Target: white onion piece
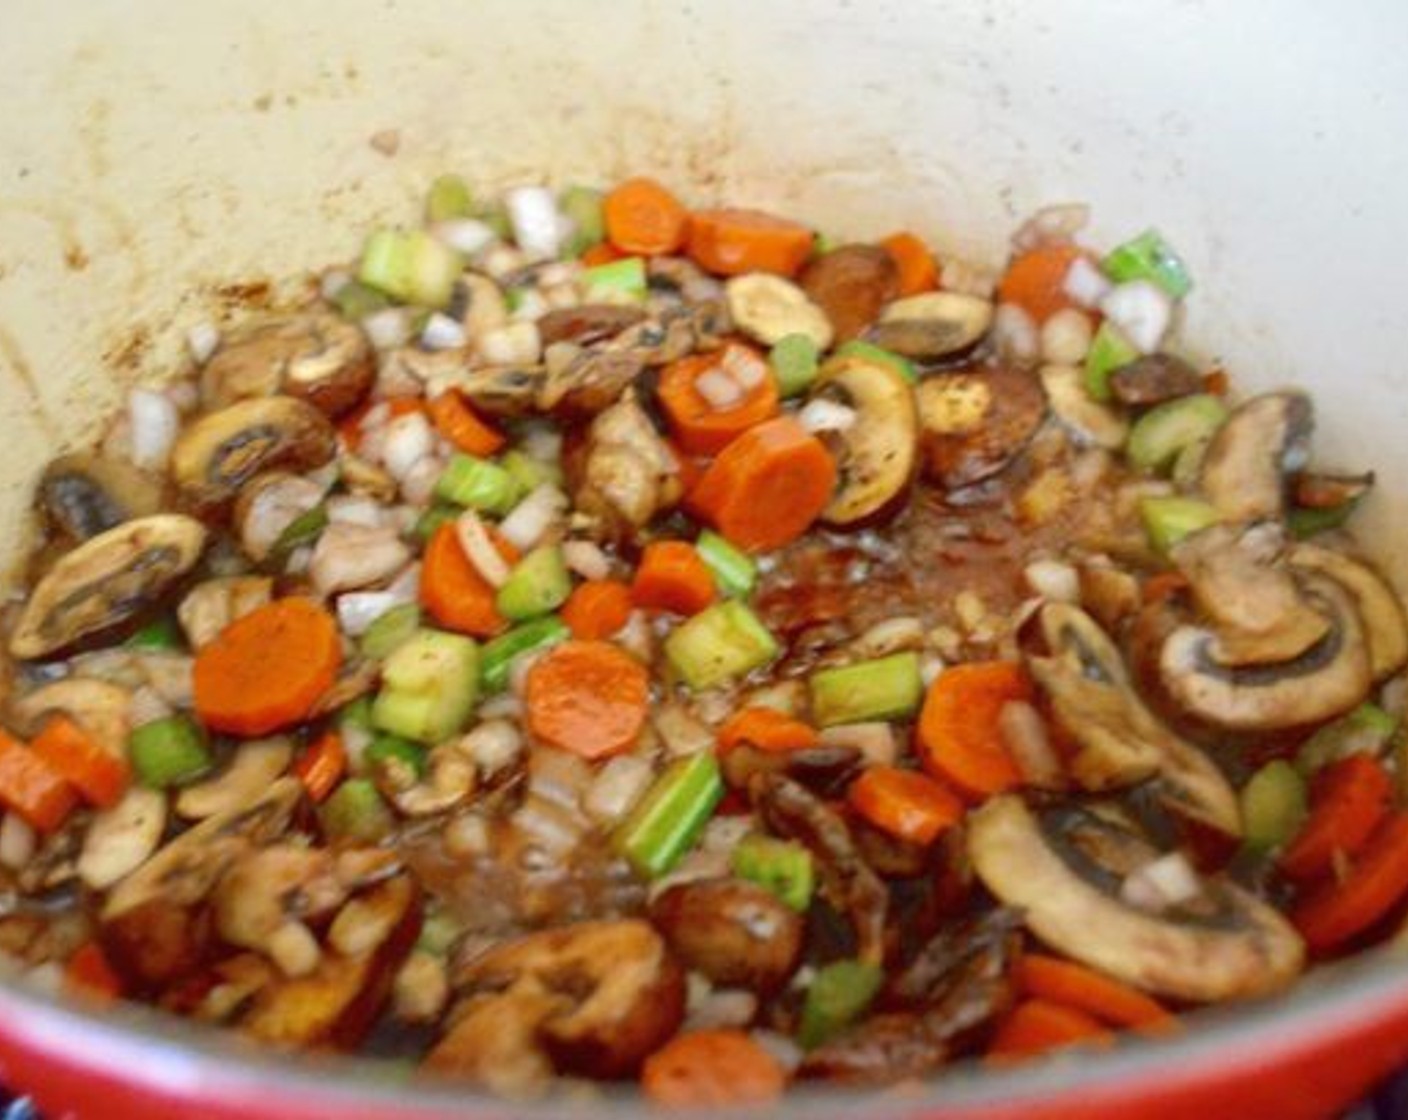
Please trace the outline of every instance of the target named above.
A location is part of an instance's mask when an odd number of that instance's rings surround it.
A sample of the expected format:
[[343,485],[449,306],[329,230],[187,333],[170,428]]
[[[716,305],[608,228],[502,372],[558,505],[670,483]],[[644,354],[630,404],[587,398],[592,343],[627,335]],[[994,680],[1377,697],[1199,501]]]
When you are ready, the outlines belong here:
[[731,347],[725,350],[721,365],[725,372],[740,386],[745,390],[754,388],[768,375],[768,368],[764,361],[749,350],[739,347]]
[[325,507],[329,524],[348,524],[359,525],[370,528],[380,528],[384,523],[382,506],[372,498],[359,495],[338,495],[328,500]]
[[556,428],[542,425],[535,425],[528,428],[520,438],[519,445],[524,454],[536,461],[545,462],[555,462],[560,459],[563,445],[563,437],[561,431]]
[[1024,569],[1023,574],[1026,582],[1033,592],[1048,600],[1066,603],[1078,603],[1080,598],[1080,581],[1078,572],[1072,565],[1056,560],[1042,559],[1030,562]]
[[1011,242],[1017,252],[1025,252],[1043,245],[1068,242],[1089,222],[1090,207],[1083,203],[1066,203],[1043,207],[1026,220],[1014,235]]
[[1132,345],[1142,353],[1148,354],[1157,350],[1171,324],[1173,308],[1172,300],[1163,290],[1150,281],[1140,279],[1118,285],[1101,300],[1100,309],[1113,324],[1118,327]]
[[393,307],[373,312],[362,319],[360,325],[374,347],[380,350],[392,349],[407,343],[410,337],[410,314],[407,308]]
[[510,568],[488,535],[485,525],[474,511],[468,509],[456,519],[456,531],[459,542],[470,562],[482,578],[493,587],[499,588],[508,580]]
[[511,189],[505,193],[504,202],[517,246],[531,258],[542,259],[556,257],[559,251],[565,227],[552,192],[543,186],[525,186]]
[[1062,769],[1059,759],[1051,745],[1044,721],[1034,706],[1024,701],[1008,701],[999,712],[998,727],[1002,740],[1020,771],[1029,783],[1040,788],[1059,788],[1062,784]]
[[1088,308],[1096,307],[1109,292],[1113,285],[1096,264],[1084,256],[1077,256],[1070,265],[1063,280],[1062,289],[1072,300]]
[[1037,324],[1025,310],[1016,304],[1002,303],[997,308],[993,319],[992,337],[996,350],[1001,358],[1014,364],[1023,366],[1035,364],[1040,352],[1040,340]]
[[1040,327],[1039,336],[1041,355],[1044,362],[1062,365],[1079,365],[1085,358],[1092,340],[1093,331],[1089,317],[1077,308],[1064,308],[1053,313]]
[[132,462],[139,468],[149,470],[163,470],[166,465],[179,430],[179,414],[174,402],[166,394],[142,388],[135,388],[129,393],[128,404]]
[[517,720],[523,716],[523,704],[520,698],[509,690],[487,698],[480,704],[478,710],[479,718],[486,720]]
[[309,573],[320,594],[329,595],[343,591],[359,590],[380,584],[397,574],[411,559],[410,551],[394,529],[388,526],[374,527],[342,522],[329,524],[316,543],[309,564]]
[[589,788],[583,802],[584,809],[596,822],[608,824],[620,820],[635,804],[648,786],[652,776],[652,765],[640,755],[627,754],[615,757],[603,766]]
[[874,765],[893,765],[898,755],[898,745],[893,727],[888,722],[876,721],[841,725],[822,729],[818,736],[819,745],[828,747],[851,748],[858,750],[867,763]]
[[912,616],[901,616],[885,620],[870,627],[852,645],[851,650],[858,659],[876,658],[901,651],[918,649],[924,644],[925,630],[922,620]]
[[460,740],[458,748],[472,759],[480,773],[487,776],[501,771],[517,761],[523,750],[523,738],[515,724],[504,718],[490,718],[482,722]]
[[400,480],[401,495],[406,502],[418,507],[429,505],[433,497],[437,483],[445,467],[444,460],[433,454],[420,459]]
[[418,601],[421,570],[421,565],[417,563],[411,563],[385,588],[386,592],[394,596],[398,603],[412,603]]
[[478,352],[485,362],[496,365],[531,364],[538,362],[542,350],[541,339],[536,323],[528,321],[519,321],[487,332],[477,342]]
[[186,339],[190,353],[197,364],[204,365],[220,346],[221,336],[219,329],[210,321],[202,321],[189,328]]
[[550,483],[544,483],[534,489],[504,518],[499,527],[501,534],[521,552],[526,552],[542,540],[559,517],[569,507],[569,499],[558,488]]
[[588,580],[599,580],[608,578],[610,571],[610,560],[604,551],[594,542],[586,540],[570,540],[563,543],[562,547],[564,560],[570,570]]
[[549,309],[549,304],[543,293],[533,288],[519,289],[518,303],[511,314],[512,320],[535,320],[546,314]]
[[382,449],[382,461],[388,472],[399,481],[407,476],[417,463],[431,455],[435,448],[435,433],[426,417],[420,411],[394,418],[386,427],[386,434]]
[[798,413],[798,421],[808,432],[817,433],[831,431],[846,431],[856,423],[857,414],[854,409],[839,402],[822,397],[818,397],[808,402]]
[[327,301],[332,301],[353,279],[352,275],[347,269],[335,268],[326,271],[320,278],[319,289],[321,297]]
[[11,870],[18,870],[27,864],[37,849],[37,836],[33,828],[14,811],[6,814],[0,825],[0,865]]
[[724,411],[735,407],[744,399],[745,391],[736,381],[721,369],[712,367],[695,379],[694,386],[696,391],[714,411]]
[[435,312],[428,317],[421,334],[420,342],[428,351],[457,349],[466,345],[468,341],[466,331],[460,322],[440,312]]
[[683,704],[671,701],[660,705],[655,711],[652,723],[668,753],[677,756],[690,755],[712,750],[715,745],[715,734]]
[[379,617],[400,603],[399,599],[387,591],[369,591],[343,594],[337,598],[336,607],[339,626],[343,633],[353,638],[362,636]]
[[173,714],[173,709],[160,695],[155,689],[149,686],[141,686],[132,691],[128,714],[131,727],[135,729],[156,721],[167,718]]
[[467,218],[443,221],[431,226],[431,234],[446,245],[467,256],[474,256],[492,245],[497,238],[493,229],[485,223],[476,219]]
[[1157,913],[1194,900],[1202,893],[1202,887],[1197,872],[1181,852],[1171,852],[1140,867],[1126,877],[1121,886],[1121,897],[1131,905]]

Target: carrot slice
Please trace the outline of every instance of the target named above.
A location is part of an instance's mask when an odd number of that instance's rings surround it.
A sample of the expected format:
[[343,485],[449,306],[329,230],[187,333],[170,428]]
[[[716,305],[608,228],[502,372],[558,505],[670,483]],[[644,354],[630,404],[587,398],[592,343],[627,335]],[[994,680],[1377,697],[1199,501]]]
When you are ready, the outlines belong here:
[[882,239],[879,244],[890,254],[899,272],[899,295],[908,296],[935,290],[939,287],[939,274],[937,264],[932,254],[922,240],[911,232],[899,232]]
[[1082,1043],[1107,1044],[1112,1041],[1112,1033],[1094,1019],[1079,1010],[1041,999],[1029,999],[1017,1005],[1001,1023],[988,1048],[989,1057],[1015,1058],[1035,1056],[1054,1049]]
[[1074,962],[1042,954],[1026,953],[1019,958],[1013,974],[1019,993],[1079,1010],[1115,1028],[1168,1029],[1178,1021],[1163,1005],[1137,989]]
[[1381,762],[1370,755],[1357,753],[1327,765],[1312,782],[1311,810],[1303,826],[1280,856],[1280,869],[1290,877],[1305,880],[1327,874],[1333,869],[1336,851],[1352,857],[1360,850],[1389,809],[1393,792],[1393,780]]
[[428,411],[435,428],[460,451],[479,457],[493,456],[507,442],[503,434],[480,418],[457,391],[451,390],[441,394],[429,402]]
[[668,611],[683,616],[695,615],[715,600],[716,590],[713,574],[694,546],[684,541],[659,541],[648,544],[644,550],[631,587],[631,597],[636,606],[647,609]]
[[124,988],[122,979],[113,968],[100,945],[95,941],[90,940],[81,945],[68,960],[64,969],[64,985],[71,992],[104,1001],[116,999],[122,996]]
[[32,749],[60,775],[78,790],[87,801],[100,808],[110,807],[122,798],[130,782],[130,770],[127,760],[107,749],[66,716],[59,715],[50,718],[32,744]]
[[649,678],[646,668],[620,648],[608,642],[573,640],[559,644],[542,657],[528,673],[526,691],[527,722],[531,733],[550,745],[588,759],[604,758],[633,748],[645,724],[648,706]]
[[730,443],[709,466],[688,497],[691,508],[736,546],[754,552],[776,549],[796,539],[812,524],[829,502],[837,481],[837,467],[826,447],[791,417],[783,416],[755,426]]
[[328,730],[312,743],[294,765],[293,772],[303,784],[311,800],[316,803],[323,801],[346,773],[348,766],[348,756],[341,736],[334,731]]
[[603,202],[603,215],[608,239],[614,247],[627,253],[649,256],[673,253],[684,245],[689,230],[689,213],[676,197],[657,181],[646,177],[636,177],[623,181],[608,193]]
[[1014,304],[1022,308],[1039,324],[1056,312],[1077,305],[1064,291],[1064,281],[1073,262],[1079,257],[1088,256],[1085,251],[1070,243],[1056,243],[1038,247],[1015,257],[998,285],[999,302]]
[[[731,342],[719,350],[689,355],[666,365],[659,380],[657,393],[675,441],[684,452],[696,455],[714,455],[740,434],[777,414],[780,405],[776,381],[762,356],[752,348],[741,343]],[[756,369],[758,380],[746,390],[739,385],[740,399],[732,407],[716,408],[699,391],[697,384],[701,377],[733,379],[729,368],[748,363]]]
[[722,725],[717,733],[718,753],[725,753],[741,745],[747,744],[769,753],[782,753],[814,747],[818,741],[818,733],[804,722],[775,709],[763,707],[746,707],[737,712]]
[[75,790],[50,763],[21,742],[0,730],[0,802],[41,832],[51,832],[63,823],[78,802]]
[[1002,708],[1011,701],[1032,701],[1033,687],[1024,669],[1016,663],[996,661],[956,665],[940,673],[928,690],[917,728],[917,750],[926,771],[954,784],[965,794],[978,800],[1020,785],[1022,776],[1004,744],[999,725]]
[[736,275],[755,271],[768,272],[790,277],[798,272],[810,256],[813,244],[813,233],[809,228],[796,222],[754,209],[722,208],[694,212],[691,222],[688,252],[691,258],[704,269],[719,275]]
[[342,662],[341,642],[336,621],[323,607],[306,597],[287,597],[270,603],[234,621],[197,653],[193,669],[195,708],[202,721],[213,730],[249,737],[263,735],[304,720],[335,681]]
[[623,259],[630,255],[618,249],[608,241],[603,241],[586,250],[580,257],[580,261],[583,267],[593,267]]
[[[494,588],[481,576],[464,551],[454,523],[447,523],[436,529],[427,545],[423,556],[419,593],[420,602],[437,622],[448,629],[482,638],[492,637],[505,629],[508,624],[496,607]],[[501,556],[511,565],[517,562],[518,552],[491,529],[489,534]]]
[[735,1029],[702,1029],[679,1035],[646,1059],[641,1072],[642,1093],[658,1104],[674,1107],[719,1108],[728,1106],[768,1104],[782,1095],[788,1078],[778,1059],[743,1031]]
[[609,579],[585,581],[574,588],[560,611],[561,619],[578,639],[606,639],[617,633],[628,621],[632,608],[632,589],[624,583]]
[[1373,833],[1344,881],[1329,880],[1302,900],[1291,913],[1291,919],[1312,952],[1322,954],[1341,946],[1379,921],[1408,893],[1408,813],[1394,811]]
[[875,765],[866,769],[850,786],[847,792],[849,804],[860,816],[880,830],[899,839],[921,846],[927,845],[962,818],[964,811],[963,803],[945,787],[926,775],[888,765]]

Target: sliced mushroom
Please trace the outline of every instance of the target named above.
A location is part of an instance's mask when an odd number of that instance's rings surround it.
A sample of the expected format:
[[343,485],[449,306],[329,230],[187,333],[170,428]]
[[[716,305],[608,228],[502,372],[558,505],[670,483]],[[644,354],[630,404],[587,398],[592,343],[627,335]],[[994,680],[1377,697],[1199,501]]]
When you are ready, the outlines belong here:
[[517,417],[531,415],[535,410],[537,397],[545,376],[544,367],[537,365],[477,365],[464,350],[425,351],[415,347],[406,347],[387,352],[381,356],[381,376],[389,380],[407,379],[424,386],[425,395],[432,398],[452,389],[461,392],[477,411],[497,417]]
[[221,879],[213,894],[216,926],[222,938],[230,944],[263,952],[283,968],[275,938],[282,936],[287,926],[330,915],[348,898],[349,890],[336,873],[336,860],[330,849],[315,849],[289,843],[277,843],[241,857]]
[[53,460],[45,470],[37,486],[37,503],[48,524],[56,533],[76,541],[86,540],[130,519],[155,514],[162,504],[161,486],[152,478],[123,461],[92,454],[68,454]]
[[1119,403],[1135,407],[1147,407],[1202,391],[1203,385],[1202,378],[1191,364],[1173,354],[1156,353],[1142,356],[1114,370],[1110,379],[1111,393]]
[[428,760],[428,773],[424,779],[390,791],[391,800],[402,813],[411,817],[425,817],[447,812],[466,801],[476,788],[476,770],[473,761],[454,742],[437,747],[430,752]]
[[128,689],[110,682],[81,677],[71,677],[44,685],[27,693],[13,702],[12,712],[20,727],[30,734],[37,733],[46,717],[53,713],[63,713],[75,721],[116,757],[125,757],[131,722],[130,709],[132,694]]
[[329,311],[317,310],[254,321],[227,335],[201,372],[201,396],[206,409],[219,409],[241,400],[268,397],[281,393],[304,400],[328,416],[337,416],[359,402],[370,389],[375,373],[375,353],[360,327]]
[[159,514],[123,523],[87,541],[60,558],[33,589],[10,638],[10,651],[16,658],[31,659],[53,654],[87,637],[127,623],[155,604],[172,585],[195,565],[204,548],[208,533],[197,520],[178,514]]
[[623,390],[638,378],[645,368],[645,360],[633,351],[610,348],[582,348],[559,344],[545,356],[547,373],[539,391],[537,403],[540,410],[568,417],[582,417],[595,415],[618,400]]
[[86,833],[77,864],[78,876],[89,889],[97,891],[107,890],[128,875],[149,858],[160,842],[167,821],[167,802],[163,792],[133,785],[112,808],[95,813]]
[[1365,632],[1351,595],[1333,580],[1309,574],[1301,581],[1306,602],[1331,621],[1327,635],[1294,659],[1258,665],[1226,666],[1216,660],[1217,633],[1202,626],[1184,625],[1174,630],[1164,643],[1159,656],[1159,677],[1172,698],[1194,717],[1218,726],[1239,730],[1265,730],[1294,727],[1324,721],[1349,710],[1363,700],[1371,688],[1373,680]]
[[1257,396],[1240,405],[1214,435],[1202,460],[1201,489],[1225,521],[1242,521],[1281,518],[1285,512],[1288,475],[1303,467],[1314,422],[1310,399],[1300,392],[1284,391]]
[[800,287],[785,278],[768,273],[754,272],[731,278],[725,285],[727,307],[735,327],[750,338],[769,346],[791,333],[808,336],[822,351],[831,346],[833,329],[825,311],[810,299]]
[[509,320],[509,312],[506,298],[502,289],[491,277],[475,272],[465,272],[456,283],[452,306],[462,308],[458,318],[468,338],[473,341],[507,324]]
[[1060,807],[1037,812],[1012,795],[999,795],[969,816],[969,853],[979,878],[1001,901],[1024,912],[1026,924],[1043,941],[1075,959],[1144,990],[1172,998],[1199,1002],[1262,996],[1292,983],[1303,967],[1305,952],[1301,938],[1278,911],[1224,878],[1205,879],[1199,900],[1156,915],[1133,906],[1120,897],[1123,876],[1156,854],[1133,832],[1079,807]]
[[1383,680],[1401,668],[1408,660],[1408,625],[1401,599],[1383,576],[1367,563],[1325,547],[1305,543],[1294,546],[1289,555],[1289,561],[1293,568],[1317,572],[1336,581],[1349,592],[1355,603],[1368,645],[1371,668],[1375,680]]
[[897,295],[899,287],[899,274],[893,258],[884,248],[876,245],[850,244],[840,246],[813,259],[803,270],[798,280],[800,287],[825,313],[833,328],[836,341],[843,342],[856,338],[879,317],[882,308]]
[[854,411],[856,420],[839,436],[838,466],[840,477],[836,491],[822,515],[829,523],[843,527],[858,526],[893,510],[906,492],[914,474],[918,447],[918,429],[914,393],[905,378],[891,366],[858,356],[847,356],[827,362],[818,376],[813,392],[814,398],[836,400]]
[[320,467],[333,457],[336,446],[335,431],[326,417],[313,406],[285,395],[241,401],[197,419],[178,437],[172,453],[172,474],[184,498],[198,509],[216,507],[234,498],[242,487],[260,472],[280,466],[298,473]]
[[588,512],[619,519],[636,528],[645,525],[657,512],[674,504],[683,492],[672,453],[637,400],[634,391],[628,390],[617,403],[601,413],[591,424],[581,484],[576,495],[576,506]]
[[891,302],[884,309],[877,324],[869,332],[867,338],[876,345],[920,362],[934,362],[959,357],[973,348],[987,333],[992,324],[994,313],[992,302],[979,297],[948,290],[911,296]]
[[240,745],[228,766],[216,776],[183,789],[176,798],[175,807],[177,814],[189,820],[202,820],[216,815],[233,813],[256,801],[287,769],[293,755],[293,743],[286,737],[281,736],[268,739],[246,742]]
[[242,550],[253,562],[260,563],[269,557],[285,530],[300,517],[317,507],[324,499],[326,488],[312,478],[279,471],[272,471],[257,476],[241,489],[233,507],[232,520]]
[[192,649],[198,650],[211,641],[231,622],[272,601],[274,584],[272,578],[257,576],[227,576],[201,582],[185,595],[177,609],[178,620]]
[[925,473],[946,490],[962,488],[1001,472],[1027,445],[1046,417],[1046,401],[1039,382],[1027,373],[1005,366],[986,366],[923,378],[916,392]]
[[780,901],[771,891],[742,880],[716,879],[676,884],[659,894],[651,904],[650,919],[686,967],[699,971],[719,986],[744,988],[766,994],[778,990],[796,970],[803,944],[803,917]]
[[326,595],[383,585],[405,568],[413,556],[394,526],[371,526],[348,522],[333,522],[321,533],[313,550],[308,570],[315,586],[321,594]]
[[594,921],[559,927],[511,940],[467,962],[452,978],[462,1001],[452,1015],[450,1028],[424,1063],[428,1070],[460,1077],[496,1090],[519,1094],[537,1087],[550,1069],[603,1079],[624,1077],[678,1028],[684,1013],[684,976],[659,934],[646,921]]
[[1075,366],[1053,365],[1047,364],[1039,370],[1041,383],[1053,414],[1078,442],[1115,450],[1123,446],[1129,434],[1129,425],[1124,416],[1094,400],[1085,389],[1083,372]]
[[1124,788],[1158,774],[1160,798],[1176,811],[1235,837],[1242,833],[1238,798],[1224,775],[1207,755],[1172,732],[1139,700],[1122,657],[1110,639],[1090,617],[1076,607],[1049,602],[1041,608],[1040,622],[1051,657],[1029,659],[1030,670],[1050,698],[1056,718],[1079,742],[1081,749],[1071,764],[1072,775],[1084,789],[1098,791]]
[[544,348],[559,342],[569,342],[584,346],[615,337],[623,331],[639,323],[645,316],[644,311],[638,307],[609,304],[589,304],[568,308],[561,308],[550,311],[537,321]]

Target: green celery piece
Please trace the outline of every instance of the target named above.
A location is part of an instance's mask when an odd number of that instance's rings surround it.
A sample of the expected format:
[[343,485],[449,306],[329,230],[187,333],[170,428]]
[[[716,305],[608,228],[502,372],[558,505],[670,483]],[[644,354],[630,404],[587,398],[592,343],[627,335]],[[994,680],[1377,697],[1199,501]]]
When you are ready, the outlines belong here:
[[819,370],[820,351],[814,340],[808,334],[794,333],[782,337],[772,347],[769,354],[769,362],[781,396],[787,398],[798,396],[807,390],[815,379]]
[[605,226],[603,208],[603,195],[601,191],[583,186],[573,185],[563,191],[559,199],[559,209],[572,223],[573,231],[564,248],[563,255],[572,258],[578,257],[605,239]]
[[739,601],[730,599],[712,605],[676,627],[665,640],[664,649],[671,666],[691,689],[698,691],[734,680],[772,661],[780,651],[776,640],[752,611]]
[[584,302],[644,302],[648,292],[647,272],[643,257],[628,257],[585,269],[579,279]]
[[510,314],[517,312],[523,305],[526,289],[519,287],[510,287],[504,291],[505,306]]
[[161,616],[137,630],[127,638],[123,644],[128,649],[156,651],[174,651],[184,647],[184,636],[176,617],[168,614]]
[[267,561],[277,567],[281,567],[292,553],[301,547],[310,546],[315,543],[328,524],[328,516],[325,504],[320,504],[297,517],[284,528],[270,550]]
[[1140,514],[1147,536],[1155,550],[1165,555],[1184,537],[1217,523],[1219,519],[1216,509],[1206,502],[1198,499],[1175,496],[1143,498],[1140,502]]
[[388,657],[403,642],[420,628],[421,612],[415,603],[404,603],[391,608],[376,618],[360,638],[359,649],[364,656],[378,660]]
[[723,796],[724,788],[719,765],[711,751],[705,751],[674,760],[659,777],[613,835],[615,848],[643,878],[656,878],[670,871],[696,841]]
[[435,492],[440,499],[480,511],[502,515],[507,513],[522,496],[512,476],[500,465],[489,460],[462,453],[455,453],[436,483]]
[[343,317],[351,321],[357,322],[378,311],[383,310],[391,305],[391,301],[381,292],[355,279],[351,279],[339,289],[331,298],[332,303]]
[[426,220],[432,223],[470,218],[474,215],[473,197],[467,182],[457,174],[441,174],[432,183],[426,199]]
[[1211,441],[1209,439],[1193,441],[1182,448],[1175,459],[1169,477],[1178,488],[1190,490],[1196,489],[1200,480],[1202,468],[1207,449]]
[[363,694],[339,709],[337,721],[340,728],[354,728],[369,732],[374,730],[372,714],[373,705],[371,696]]
[[393,652],[383,665],[383,688],[373,704],[373,723],[378,729],[422,743],[437,743],[461,731],[477,700],[479,672],[479,649],[471,638],[426,628],[411,636]]
[[504,617],[516,621],[534,618],[554,611],[565,602],[571,592],[571,580],[560,545],[543,545],[532,550],[513,567],[506,581],[496,594],[496,606]]
[[813,259],[827,254],[838,248],[841,243],[836,237],[821,231],[814,231],[811,253]]
[[1184,262],[1156,230],[1150,229],[1113,249],[1102,261],[1101,268],[1116,284],[1141,279],[1155,283],[1174,299],[1181,299],[1191,289],[1192,283]]
[[481,686],[486,693],[498,693],[507,686],[514,661],[521,655],[546,649],[570,637],[570,630],[557,615],[550,614],[523,623],[485,644],[481,652]]
[[788,841],[757,833],[750,833],[740,841],[731,854],[731,869],[735,875],[765,888],[796,912],[804,913],[809,909],[814,889],[815,875],[813,857],[808,849],[795,841]]
[[812,673],[809,679],[813,716],[819,726],[825,727],[843,724],[904,718],[918,710],[923,691],[918,654],[911,652],[902,652],[841,667],[818,670]]
[[489,227],[499,241],[509,241],[512,237],[512,225],[502,200],[497,200],[484,206],[473,216]]
[[719,585],[728,596],[745,598],[752,592],[757,580],[757,566],[754,560],[713,530],[702,530],[696,541],[696,548],[701,558],[710,569]]
[[1093,338],[1084,362],[1084,384],[1089,395],[1098,401],[1109,402],[1113,397],[1110,381],[1114,371],[1140,357],[1140,353],[1110,321],[1106,320],[1100,326]]
[[1229,413],[1223,402],[1213,395],[1199,393],[1165,402],[1144,413],[1132,426],[1126,448],[1126,454],[1133,465],[1144,471],[1159,472],[1166,470],[1186,447],[1208,439],[1225,421]]
[[451,302],[454,286],[464,266],[459,254],[424,230],[404,231],[381,229],[373,233],[367,241],[357,275],[358,280],[401,302],[441,310]]
[[394,818],[374,784],[369,779],[354,778],[343,781],[329,796],[319,809],[319,819],[323,832],[332,841],[345,841],[355,844],[374,844],[385,838],[395,826]]
[[833,360],[837,358],[852,357],[887,366],[899,373],[911,384],[916,384],[919,379],[918,373],[913,363],[901,355],[861,339],[853,339],[839,345],[833,352]]
[[212,761],[203,730],[195,721],[184,715],[174,715],[140,725],[131,732],[128,744],[129,756],[139,781],[148,788],[163,789],[186,785],[205,774],[211,767]]
[[1294,537],[1303,540],[1324,532],[1343,526],[1362,502],[1366,494],[1360,494],[1334,506],[1321,508],[1301,507],[1292,508],[1287,514],[1287,525]]
[[508,472],[521,492],[525,495],[543,484],[550,484],[562,488],[564,484],[564,474],[559,464],[545,462],[535,459],[518,449],[512,449],[503,453],[498,463]]
[[463,924],[444,911],[435,911],[425,916],[416,944],[416,949],[443,958],[447,955],[463,931]]
[[1347,714],[1317,730],[1300,748],[1296,755],[1295,766],[1301,774],[1308,778],[1325,766],[1356,753],[1382,754],[1399,727],[1398,721],[1381,707],[1370,702],[1365,702]]
[[378,734],[366,750],[364,758],[368,765],[375,766],[390,763],[398,763],[407,767],[414,772],[417,780],[425,775],[428,765],[425,748],[421,745],[393,734]]
[[1289,762],[1279,759],[1262,766],[1243,787],[1240,794],[1245,848],[1256,853],[1265,853],[1281,847],[1299,830],[1307,814],[1307,795],[1305,778]]
[[458,506],[447,504],[435,504],[430,507],[418,518],[412,531],[417,540],[426,543],[442,525],[455,521],[461,512]]
[[878,965],[857,960],[840,960],[819,969],[808,989],[803,1008],[797,1040],[804,1049],[812,1049],[834,1036],[865,1013],[879,990],[884,974]]

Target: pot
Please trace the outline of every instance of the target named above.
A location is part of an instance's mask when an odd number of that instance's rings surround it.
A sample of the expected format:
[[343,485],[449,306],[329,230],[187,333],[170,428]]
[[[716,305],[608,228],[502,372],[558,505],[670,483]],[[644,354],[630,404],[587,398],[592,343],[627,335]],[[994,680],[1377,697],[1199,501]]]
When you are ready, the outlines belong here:
[[[821,227],[861,237],[912,227],[944,252],[997,261],[1018,218],[1042,203],[1078,199],[1093,205],[1095,242],[1112,243],[1157,222],[1196,270],[1188,333],[1249,387],[1296,382],[1314,392],[1323,418],[1317,446],[1326,463],[1377,468],[1387,484],[1360,524],[1405,577],[1407,443],[1399,435],[1408,410],[1396,300],[1408,286],[1408,146],[1400,142],[1408,107],[1408,7],[1388,1],[1267,7],[1172,0],[1131,5],[1105,0],[872,0],[868,3],[720,0],[691,8],[642,1],[484,0],[474,3],[285,0],[275,4],[9,0],[0,52],[0,412],[10,420],[0,454],[0,549],[15,559],[34,475],[59,448],[82,445],[135,382],[159,381],[182,363],[186,330],[275,297],[274,281],[352,257],[371,224],[415,219],[423,187],[438,171],[458,170],[488,191],[522,180],[599,181],[649,171],[698,202],[725,200],[807,216]],[[866,1099],[874,1117],[1326,1117],[1408,1056],[1408,972],[1392,947],[1319,973],[1282,1001],[1202,1014],[1182,1037],[1000,1073],[965,1070],[912,1094]],[[82,1009],[0,986],[0,1080],[33,1094],[48,1115],[416,1118],[508,1114],[495,1102],[411,1088],[365,1062],[253,1055],[203,1031],[134,1009]],[[854,1113],[856,1100],[833,1090],[788,1105],[810,1116]],[[621,1115],[634,1107],[615,1100],[582,1113]]]

